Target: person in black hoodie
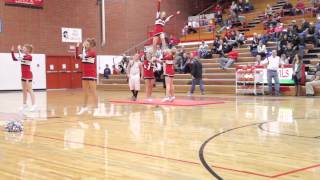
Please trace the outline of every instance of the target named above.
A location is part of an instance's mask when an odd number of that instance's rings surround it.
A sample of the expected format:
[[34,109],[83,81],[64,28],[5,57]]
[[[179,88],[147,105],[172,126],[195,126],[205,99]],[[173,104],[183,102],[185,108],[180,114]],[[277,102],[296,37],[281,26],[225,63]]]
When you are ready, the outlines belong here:
[[192,62],[191,69],[192,83],[191,88],[189,94],[190,95],[192,95],[194,93],[196,85],[199,84],[200,88],[201,94],[204,95],[204,91],[205,91],[204,87],[204,83],[202,79],[202,72],[203,74],[202,68],[202,64],[197,57],[192,54],[194,53],[191,53]]
[[294,12],[293,5],[289,2],[288,1],[283,5],[282,10],[282,16],[289,15],[293,16],[294,14]]

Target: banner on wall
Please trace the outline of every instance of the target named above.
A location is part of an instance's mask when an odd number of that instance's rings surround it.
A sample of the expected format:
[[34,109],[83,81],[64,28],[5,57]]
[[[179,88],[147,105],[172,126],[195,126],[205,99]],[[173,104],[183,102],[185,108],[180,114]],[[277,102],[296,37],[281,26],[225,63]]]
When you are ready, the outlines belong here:
[[[279,68],[278,71],[279,78],[280,84],[285,84],[290,85],[294,84],[294,80],[292,79],[293,71],[292,67],[285,67],[283,68]],[[267,69],[262,69],[264,72],[263,80],[266,84],[268,83],[267,78]],[[258,67],[257,69],[259,69]]]
[[20,6],[27,7],[42,8],[43,8],[44,2],[44,0],[5,0],[5,4],[8,5]]
[[61,28],[62,42],[77,43],[81,43],[82,41],[82,29],[78,28],[63,28],[65,27]]

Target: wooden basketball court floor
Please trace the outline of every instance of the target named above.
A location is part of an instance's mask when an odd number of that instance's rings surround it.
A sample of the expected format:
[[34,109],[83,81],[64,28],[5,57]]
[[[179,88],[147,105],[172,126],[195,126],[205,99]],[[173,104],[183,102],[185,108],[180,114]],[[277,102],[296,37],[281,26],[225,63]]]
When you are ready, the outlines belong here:
[[[180,107],[126,104],[114,104],[109,102],[110,99],[122,99],[129,98],[129,93],[100,91],[99,97],[105,117],[94,118],[91,114],[80,116],[75,115],[82,102],[81,90],[59,91],[37,92],[39,111],[23,115],[17,110],[21,104],[21,92],[0,92],[0,120],[1,124],[0,141],[0,179],[81,179],[85,180],[106,179],[187,180],[224,179],[229,180],[292,179],[315,180],[320,179],[320,98],[234,96],[230,95],[204,95],[202,99],[219,99],[225,103],[203,106]],[[7,119],[24,119],[24,132],[20,134],[4,132],[2,127]],[[189,98],[183,94],[179,94],[180,98]],[[162,93],[154,96],[162,97]]]

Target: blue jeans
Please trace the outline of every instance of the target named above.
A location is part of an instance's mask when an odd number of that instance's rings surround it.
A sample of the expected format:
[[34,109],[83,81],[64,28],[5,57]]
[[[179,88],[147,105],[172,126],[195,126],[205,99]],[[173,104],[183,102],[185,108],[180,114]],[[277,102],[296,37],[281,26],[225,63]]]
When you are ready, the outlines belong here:
[[204,83],[202,79],[192,79],[192,84],[191,88],[190,93],[194,93],[196,85],[199,84],[200,85],[200,89],[202,93],[203,93],[205,89],[204,88]]
[[275,83],[275,95],[278,96],[280,95],[280,87],[279,78],[278,71],[276,70],[267,70],[267,76],[268,86],[269,94],[272,95],[272,79],[274,79]]
[[220,61],[220,67],[224,69],[229,68],[234,62],[234,60],[229,58],[221,58]]
[[305,47],[304,45],[299,45],[299,54],[303,59]]

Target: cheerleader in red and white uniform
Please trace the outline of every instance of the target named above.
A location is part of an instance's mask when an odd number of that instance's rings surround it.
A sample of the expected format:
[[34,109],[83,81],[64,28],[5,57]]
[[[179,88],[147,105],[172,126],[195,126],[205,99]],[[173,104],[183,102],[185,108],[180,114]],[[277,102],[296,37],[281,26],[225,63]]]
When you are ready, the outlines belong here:
[[82,71],[82,86],[84,94],[84,102],[83,106],[79,112],[76,114],[80,115],[84,113],[88,110],[88,106],[87,108],[88,103],[89,93],[91,94],[94,100],[95,109],[94,110],[94,116],[98,116],[99,113],[98,108],[98,98],[96,90],[97,81],[96,56],[96,52],[95,48],[96,44],[95,39],[91,38],[87,38],[83,43],[82,45],[83,47],[81,55],[79,51],[79,46],[80,44],[78,42],[76,49],[76,55],[77,59],[81,59],[83,68]]
[[[153,34],[154,32],[153,43],[153,55],[155,55],[156,51],[156,46],[160,37],[162,44],[163,49],[165,49],[167,48],[165,39],[164,28],[167,22],[169,22],[171,18],[172,18],[176,15],[171,15],[167,17],[166,18],[166,13],[165,11],[161,12],[160,11],[161,0],[158,0],[157,9],[155,24]],[[176,13],[177,15],[180,14],[180,11],[177,11]]]
[[33,46],[29,44],[26,44],[21,48],[20,44],[17,49],[19,54],[18,57],[15,56],[14,49],[15,51],[14,46],[12,46],[11,51],[12,59],[15,61],[20,61],[21,63],[21,69],[22,75],[21,79],[22,83],[23,101],[23,105],[21,109],[23,111],[27,109],[27,96],[29,92],[29,94],[31,98],[32,106],[30,109],[30,111],[35,111],[36,109],[35,100],[35,96],[32,87],[32,83],[33,75],[31,71],[32,56],[31,54],[33,50]]
[[175,54],[173,51],[169,50],[167,50],[166,52],[165,50],[164,56],[162,60],[163,64],[164,72],[166,87],[166,97],[161,101],[164,102],[172,102],[175,100],[174,91],[174,87],[173,80],[175,75],[174,66],[174,58]]
[[154,56],[153,58],[151,53],[147,53],[144,57],[143,67],[144,73],[145,84],[146,92],[146,97],[148,101],[152,101],[151,97],[152,95],[152,91],[154,83],[155,78],[154,73],[154,68],[156,59]]

